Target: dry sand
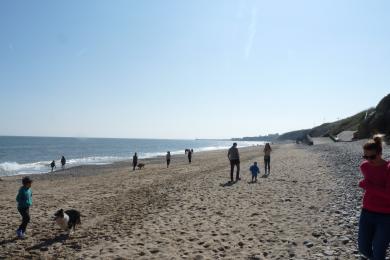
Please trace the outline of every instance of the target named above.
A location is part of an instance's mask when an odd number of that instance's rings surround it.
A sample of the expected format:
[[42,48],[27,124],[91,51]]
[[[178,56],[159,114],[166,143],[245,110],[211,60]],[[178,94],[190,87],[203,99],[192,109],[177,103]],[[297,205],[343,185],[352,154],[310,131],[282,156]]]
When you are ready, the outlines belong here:
[[[27,239],[15,240],[15,231],[21,220],[16,209],[15,196],[19,187],[20,177],[3,178],[0,184],[0,258],[87,259],[280,259],[355,259],[355,238],[357,217],[337,211],[337,193],[339,182],[320,152],[313,152],[303,146],[292,144],[275,145],[271,163],[271,175],[267,178],[259,178],[258,183],[250,184],[249,166],[256,160],[261,166],[261,176],[264,171],[261,148],[257,147],[241,149],[241,181],[230,186],[225,184],[229,179],[229,165],[225,151],[195,153],[190,166],[183,155],[172,157],[171,168],[167,169],[163,158],[147,160],[145,170],[131,171],[129,161],[106,166],[79,167],[56,173],[33,176],[33,206],[30,211],[32,220],[27,231]],[[83,223],[69,239],[51,220],[53,213],[60,208],[81,210]],[[349,216],[351,224],[348,229],[340,224],[341,219]]]

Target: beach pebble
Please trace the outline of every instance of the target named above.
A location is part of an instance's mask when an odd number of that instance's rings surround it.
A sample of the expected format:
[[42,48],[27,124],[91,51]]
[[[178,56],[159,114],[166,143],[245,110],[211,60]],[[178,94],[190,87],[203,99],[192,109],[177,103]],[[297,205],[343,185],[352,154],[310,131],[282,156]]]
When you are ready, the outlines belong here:
[[348,243],[349,243],[350,239],[346,237],[341,237],[340,240],[344,245]]
[[312,234],[312,236],[317,238],[321,236],[321,233],[317,231],[313,231]]
[[194,258],[194,260],[202,260],[205,258],[201,255],[196,255]]
[[303,244],[307,247],[310,248],[314,246],[314,244],[313,243],[309,241],[305,241]]
[[156,248],[152,248],[154,249],[150,249],[150,251],[152,254],[156,254],[156,253],[160,252],[160,250]]
[[288,252],[289,256],[291,257],[295,257],[296,255],[294,251],[290,249]]
[[334,251],[330,250],[326,250],[323,252],[325,256],[333,256],[334,255]]

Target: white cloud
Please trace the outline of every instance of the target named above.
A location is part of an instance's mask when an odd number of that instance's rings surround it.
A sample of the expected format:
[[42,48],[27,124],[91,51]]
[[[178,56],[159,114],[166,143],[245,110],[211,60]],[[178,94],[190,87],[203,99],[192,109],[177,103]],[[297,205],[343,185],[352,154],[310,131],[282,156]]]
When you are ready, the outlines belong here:
[[255,8],[253,8],[251,14],[251,18],[248,30],[249,34],[245,49],[245,58],[248,59],[250,55],[253,46],[253,42],[257,31],[257,9]]

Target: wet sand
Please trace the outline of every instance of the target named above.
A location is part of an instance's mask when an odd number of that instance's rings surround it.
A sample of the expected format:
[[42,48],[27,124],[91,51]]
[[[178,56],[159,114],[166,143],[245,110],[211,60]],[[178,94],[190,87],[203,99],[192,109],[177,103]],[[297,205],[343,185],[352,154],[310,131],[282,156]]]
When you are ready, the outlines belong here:
[[[61,172],[33,176],[33,196],[34,204],[30,211],[32,221],[28,227],[27,238],[23,240],[15,240],[15,231],[21,221],[16,208],[15,196],[19,187],[20,177],[5,177],[0,182],[0,259],[36,258],[47,259],[245,259],[355,259],[357,255],[355,241],[361,191],[357,189],[358,173],[353,176],[352,193],[346,189],[344,176],[336,175],[334,163],[328,155],[333,153],[332,145],[325,144],[314,148],[293,144],[274,145],[271,163],[271,175],[267,178],[260,178],[264,171],[261,147],[241,148],[241,181],[228,186],[230,165],[227,160],[226,151],[216,151],[193,154],[193,162],[190,166],[184,156],[173,156],[170,169],[166,169],[164,158],[145,160],[146,166],[143,170],[131,171],[130,162],[123,162],[112,165],[77,167]],[[67,209],[74,208],[82,212],[82,224],[71,237],[67,237],[51,220],[53,213],[60,208]],[[257,183],[250,184],[249,166],[255,160],[260,163],[261,172]],[[349,208],[347,203],[351,198],[353,202]]]

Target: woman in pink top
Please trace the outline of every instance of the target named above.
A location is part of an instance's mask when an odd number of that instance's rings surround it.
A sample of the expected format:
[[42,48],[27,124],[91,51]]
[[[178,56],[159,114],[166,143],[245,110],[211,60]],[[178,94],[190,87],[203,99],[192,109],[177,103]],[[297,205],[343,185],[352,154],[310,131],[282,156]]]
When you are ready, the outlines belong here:
[[364,153],[363,158],[366,160],[361,164],[360,168],[364,178],[358,185],[364,189],[363,205],[359,223],[358,245],[359,251],[365,259],[380,260],[384,260],[386,256],[386,251],[390,242],[390,163],[382,158],[382,137],[376,136],[367,142],[363,147]]

